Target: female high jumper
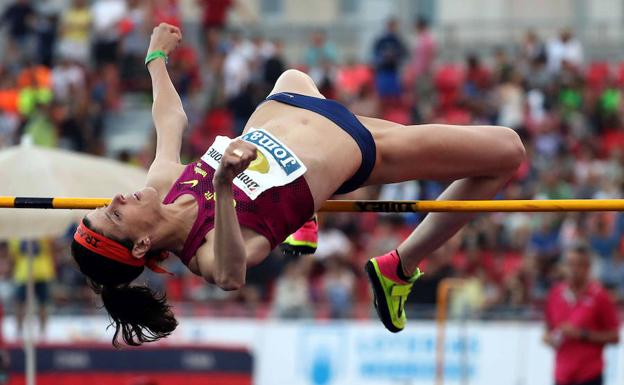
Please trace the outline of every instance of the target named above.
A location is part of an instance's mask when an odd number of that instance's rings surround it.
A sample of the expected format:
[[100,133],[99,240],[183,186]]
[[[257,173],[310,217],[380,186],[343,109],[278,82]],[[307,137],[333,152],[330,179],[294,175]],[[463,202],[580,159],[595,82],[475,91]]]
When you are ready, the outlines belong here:
[[[493,126],[458,126],[435,124],[406,126],[379,119],[357,116],[335,101],[325,99],[307,74],[290,69],[281,75],[270,94],[251,116],[240,138],[218,137],[201,159],[187,165],[180,164],[181,142],[187,119],[180,100],[167,72],[166,59],[182,39],[181,31],[176,27],[162,23],[153,30],[146,60],[153,87],[153,117],[157,134],[156,154],[149,170],[145,188],[132,194],[116,195],[108,206],[94,210],[85,216],[74,235],[72,253],[80,269],[101,296],[115,326],[114,345],[120,336],[126,344],[136,345],[166,337],[176,328],[177,322],[164,297],[156,295],[147,287],[129,285],[146,267],[161,271],[156,263],[172,252],[194,273],[225,290],[236,290],[245,284],[246,269],[261,262],[272,250],[287,238],[295,245],[306,245],[308,233],[297,244],[296,233],[299,228],[315,228],[310,219],[323,203],[334,194],[350,192],[362,186],[400,182],[419,179],[453,181],[438,199],[473,200],[491,199],[513,174],[525,156],[523,144],[514,130]],[[405,325],[404,305],[413,283],[422,274],[417,266],[421,260],[438,248],[474,216],[470,213],[431,213],[397,249],[370,259],[365,268],[372,285],[377,313],[387,329],[393,332],[401,331]]]

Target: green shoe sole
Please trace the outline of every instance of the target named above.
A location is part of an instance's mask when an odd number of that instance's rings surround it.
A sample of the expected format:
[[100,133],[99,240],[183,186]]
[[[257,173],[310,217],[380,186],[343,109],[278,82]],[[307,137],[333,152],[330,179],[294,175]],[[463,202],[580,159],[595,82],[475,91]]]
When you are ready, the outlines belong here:
[[371,283],[373,290],[375,308],[379,318],[388,330],[394,333],[400,332],[404,329],[396,327],[393,323],[388,304],[387,303],[385,294],[381,283],[379,279],[377,271],[373,262],[370,259],[365,266],[365,270]]

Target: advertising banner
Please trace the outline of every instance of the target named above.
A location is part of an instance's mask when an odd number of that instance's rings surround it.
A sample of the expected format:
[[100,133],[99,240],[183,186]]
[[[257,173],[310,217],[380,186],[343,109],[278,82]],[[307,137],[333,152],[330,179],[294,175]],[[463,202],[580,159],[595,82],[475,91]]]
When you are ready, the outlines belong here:
[[[436,375],[436,341],[437,331],[435,323],[424,321],[410,322],[402,333],[391,334],[378,323],[373,321],[295,321],[236,319],[206,319],[197,317],[180,319],[180,326],[171,337],[166,339],[163,351],[170,350],[183,354],[176,346],[187,344],[203,344],[245,347],[253,357],[253,385],[431,385]],[[448,323],[444,347],[444,384],[512,385],[552,385],[553,352],[541,342],[543,326],[540,322],[482,322]],[[50,343],[77,344],[96,341],[110,344],[110,330],[105,332],[106,317],[52,317],[46,339]],[[605,349],[606,368],[605,385],[624,385],[624,347],[618,345]],[[6,340],[15,340],[14,321],[9,317],[5,322]],[[117,351],[111,351],[108,360],[117,361],[128,360]]]

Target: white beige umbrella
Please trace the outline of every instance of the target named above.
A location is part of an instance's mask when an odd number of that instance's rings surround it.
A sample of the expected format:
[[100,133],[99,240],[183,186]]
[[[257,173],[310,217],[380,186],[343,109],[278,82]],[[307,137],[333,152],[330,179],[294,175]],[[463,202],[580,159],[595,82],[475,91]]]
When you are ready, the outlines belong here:
[[[51,149],[22,144],[18,146],[11,147],[0,151],[0,196],[58,197],[62,196],[99,197],[111,197],[116,194],[135,191],[145,186],[146,170],[109,159],[56,149]],[[70,224],[78,220],[87,212],[83,210],[43,210],[21,209],[0,209],[0,239],[15,238],[37,238],[63,235]]]
[[[146,178],[145,170],[108,159],[63,150],[42,148],[31,145],[26,140],[20,145],[0,150],[0,195],[39,197],[64,196],[99,197],[110,197],[119,192],[130,192],[142,188]],[[63,235],[70,224],[80,219],[87,212],[83,210],[42,210],[6,208],[0,210],[0,239],[21,238],[30,239]],[[32,326],[33,305],[34,297],[31,260],[29,267],[27,291],[27,309],[25,322],[26,330],[25,346],[26,356],[26,381],[28,385],[35,385],[35,356]]]

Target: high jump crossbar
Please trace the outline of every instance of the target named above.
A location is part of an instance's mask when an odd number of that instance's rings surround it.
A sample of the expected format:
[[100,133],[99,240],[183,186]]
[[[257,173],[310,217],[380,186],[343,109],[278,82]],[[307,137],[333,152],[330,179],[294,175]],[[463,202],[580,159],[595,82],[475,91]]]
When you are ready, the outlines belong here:
[[[321,207],[319,211],[324,212],[376,212],[395,213],[418,212],[556,212],[579,211],[624,211],[624,199],[563,199],[561,200],[443,200],[386,201],[364,200],[328,200]],[[107,198],[35,197],[22,197],[0,196],[0,208],[64,209],[92,209],[108,205],[112,199]]]

